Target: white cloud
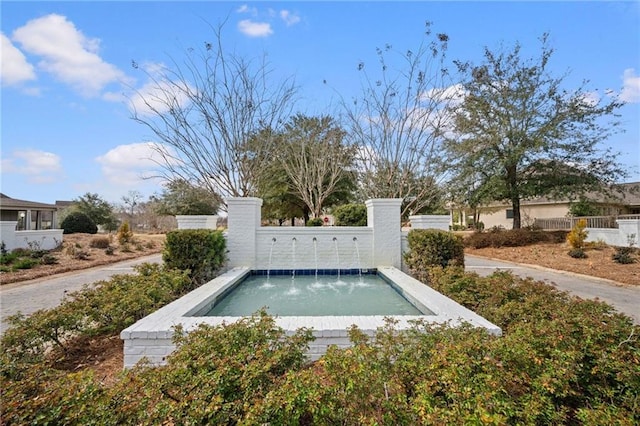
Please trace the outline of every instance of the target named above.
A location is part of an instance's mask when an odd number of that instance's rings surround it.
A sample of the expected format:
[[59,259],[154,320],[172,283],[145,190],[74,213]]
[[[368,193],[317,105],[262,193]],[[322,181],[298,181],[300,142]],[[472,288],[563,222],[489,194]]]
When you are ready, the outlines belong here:
[[44,183],[51,182],[57,179],[62,173],[61,158],[57,155],[52,153],[34,149],[26,149],[13,151],[9,157],[2,159],[2,173],[12,173],[25,175],[28,183]]
[[239,31],[248,36],[253,37],[266,37],[272,35],[273,31],[270,23],[262,22],[257,22],[247,19],[246,20],[242,20],[238,23],[238,27]]
[[280,14],[281,19],[285,22],[287,26],[291,26],[296,24],[300,22],[301,19],[300,16],[294,14],[287,10],[282,10],[281,9]]
[[250,7],[246,4],[242,4],[236,11],[238,13],[246,13],[250,14],[254,16],[257,15],[257,9],[255,8]]
[[12,44],[8,37],[0,32],[1,44],[1,71],[0,75],[3,86],[7,86],[18,85],[24,82],[36,79],[34,68],[27,60],[24,54]]
[[38,68],[51,74],[61,81],[71,86],[83,95],[91,97],[99,95],[103,88],[109,84],[126,80],[125,74],[115,66],[104,61],[98,54],[100,43],[98,39],[89,39],[62,15],[51,14],[31,21],[13,32],[12,39],[20,44],[23,49],[30,54],[40,56],[41,60],[37,64]]
[[145,181],[145,178],[150,176],[154,170],[158,170],[158,163],[162,163],[162,159],[157,149],[162,146],[149,142],[144,142],[125,145],[120,145],[110,150],[105,154],[96,158],[96,160],[101,166],[102,173],[109,182],[115,185],[125,185],[128,187],[133,187]]
[[630,103],[635,103],[640,102],[640,76],[635,74],[635,69],[630,68],[625,70],[622,77],[623,79],[623,87],[622,91],[619,96],[620,100]]
[[581,100],[583,104],[589,107],[593,107],[597,105],[599,103],[600,99],[600,95],[596,92],[591,91],[593,92],[589,92],[583,93],[582,98]]
[[[162,114],[168,111],[170,106],[183,107],[190,101],[187,93],[196,90],[190,86],[177,87],[162,78],[164,70],[164,65],[156,63],[148,63],[143,65],[144,70],[150,76],[150,80],[133,94],[128,97],[128,104],[131,112],[141,116],[151,116],[157,113]],[[115,101],[123,98],[115,93],[108,93],[104,95],[109,99]]]
[[425,101],[432,100],[438,102],[443,102],[447,104],[454,105],[459,105],[463,101],[467,94],[467,93],[461,84],[454,84],[456,85],[449,86],[445,88],[438,88],[430,89],[421,95],[421,100]]

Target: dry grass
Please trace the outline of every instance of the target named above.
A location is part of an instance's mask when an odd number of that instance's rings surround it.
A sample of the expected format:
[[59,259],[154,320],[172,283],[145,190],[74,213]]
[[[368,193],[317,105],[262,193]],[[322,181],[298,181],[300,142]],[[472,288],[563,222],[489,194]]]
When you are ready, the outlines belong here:
[[635,257],[638,261],[631,264],[618,264],[611,258],[616,249],[606,246],[594,247],[586,249],[587,258],[583,259],[572,258],[568,255],[569,247],[566,243],[556,244],[546,243],[520,247],[488,248],[476,249],[466,248],[464,253],[525,264],[541,266],[549,268],[602,278],[629,285],[640,285],[640,257],[636,252]]
[[[63,236],[63,241],[60,247],[50,253],[57,259],[57,264],[47,265],[38,265],[32,268],[10,272],[0,272],[0,284],[6,284],[25,281],[33,279],[47,277],[67,272],[95,267],[150,255],[161,252],[164,246],[165,234],[135,234],[132,242],[125,245],[119,245],[116,235],[94,234],[69,234]],[[113,250],[113,254],[109,254],[105,248],[92,247],[92,241],[97,241],[108,237],[110,246]]]

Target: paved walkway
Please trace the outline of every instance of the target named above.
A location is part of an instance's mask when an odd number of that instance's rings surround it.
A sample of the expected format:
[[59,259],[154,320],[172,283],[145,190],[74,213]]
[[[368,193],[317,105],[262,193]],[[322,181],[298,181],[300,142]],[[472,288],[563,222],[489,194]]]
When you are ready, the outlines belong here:
[[614,283],[607,280],[539,267],[530,267],[515,263],[484,258],[469,255],[465,255],[466,270],[476,272],[481,276],[489,275],[497,270],[508,270],[516,275],[533,278],[553,285],[559,289],[585,299],[597,299],[609,303],[619,311],[633,318],[640,325],[640,286],[630,286]]
[[[161,253],[111,265],[63,274],[54,278],[42,278],[30,281],[0,286],[0,334],[7,328],[6,318],[19,312],[28,315],[40,309],[47,309],[58,305],[66,293],[81,289],[83,285],[107,279],[113,275],[133,272],[133,266],[145,262],[161,262]],[[640,324],[640,287],[620,286],[604,280],[541,268],[528,267],[514,263],[487,259],[475,256],[465,255],[466,270],[477,272],[481,275],[488,275],[497,270],[508,270],[519,276],[529,276],[537,280],[545,281],[573,294],[586,299],[598,298],[612,305],[618,310],[634,318],[636,323]]]
[[53,278],[42,278],[0,286],[0,335],[7,327],[6,318],[19,312],[26,314],[30,314],[40,309],[47,309],[57,306],[62,300],[66,293],[80,290],[84,285],[107,279],[114,275],[134,272],[133,266],[146,262],[153,263],[160,263],[162,254],[155,254],[113,264],[58,275]]

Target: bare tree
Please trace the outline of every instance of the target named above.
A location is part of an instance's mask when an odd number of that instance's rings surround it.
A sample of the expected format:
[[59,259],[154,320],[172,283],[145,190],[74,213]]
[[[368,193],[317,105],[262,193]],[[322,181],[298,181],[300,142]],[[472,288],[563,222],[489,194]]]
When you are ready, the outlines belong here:
[[[451,122],[445,108],[448,103],[456,99],[456,86],[451,86],[444,63],[448,39],[447,34],[431,34],[430,22],[426,22],[426,37],[416,50],[395,51],[391,45],[376,49],[380,68],[375,70],[376,76],[370,75],[364,62],[359,62],[358,69],[362,74],[362,94],[351,103],[343,102],[350,127],[349,135],[359,147],[358,153],[362,195],[366,198],[403,198],[402,213],[403,217],[419,212],[433,205],[440,195],[438,184],[442,179],[442,171],[440,167],[440,149],[443,136]],[[394,58],[400,61],[398,66]]]
[[130,190],[126,196],[122,196],[122,201],[126,211],[132,218],[136,211],[136,207],[140,204],[143,198],[142,193],[136,190]]
[[[205,43],[200,49],[187,49],[185,60],[180,63],[173,61],[171,66],[147,73],[153,83],[153,88],[145,93],[138,93],[139,106],[134,108],[133,119],[149,128],[157,139],[154,148],[160,156],[158,176],[168,181],[179,179],[207,189],[223,198],[229,196],[253,196],[256,191],[255,177],[262,167],[259,161],[248,161],[255,152],[246,152],[247,140],[262,129],[279,129],[287,120],[294,105],[297,89],[292,78],[276,81],[271,80],[272,70],[264,58],[249,59],[225,50],[221,35],[223,24],[213,28],[214,41]],[[264,139],[257,149],[269,152],[273,147],[274,140]],[[258,155],[262,159],[268,156]]]
[[316,117],[308,117],[301,115],[296,115],[286,126],[282,139],[279,163],[286,173],[291,184],[293,192],[302,200],[314,217],[319,217],[326,203],[340,188],[340,183],[352,178],[353,173],[354,149],[344,144],[345,133],[330,116]]

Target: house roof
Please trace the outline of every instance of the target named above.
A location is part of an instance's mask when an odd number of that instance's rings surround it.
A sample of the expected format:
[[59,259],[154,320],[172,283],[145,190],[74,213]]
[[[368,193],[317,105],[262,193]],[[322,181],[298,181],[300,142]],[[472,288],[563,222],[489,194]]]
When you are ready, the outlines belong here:
[[[611,195],[607,195],[599,193],[591,193],[585,194],[585,198],[599,204],[620,205],[631,207],[635,207],[640,206],[640,182],[617,184]],[[521,200],[521,205],[552,205],[569,204],[576,200],[564,199],[553,199],[545,197],[540,197],[532,199],[525,199]],[[510,203],[500,202],[494,202],[482,207],[487,208],[493,208],[506,206],[510,206]]]
[[27,210],[25,209],[34,210],[56,210],[58,209],[57,205],[36,202],[16,199],[10,197],[4,194],[0,193],[0,208],[3,210]]

